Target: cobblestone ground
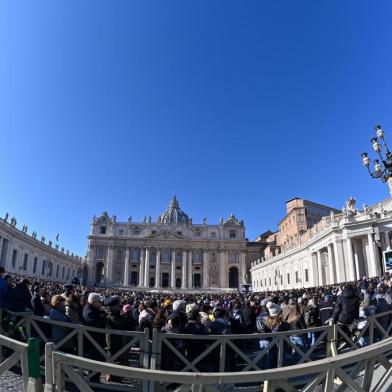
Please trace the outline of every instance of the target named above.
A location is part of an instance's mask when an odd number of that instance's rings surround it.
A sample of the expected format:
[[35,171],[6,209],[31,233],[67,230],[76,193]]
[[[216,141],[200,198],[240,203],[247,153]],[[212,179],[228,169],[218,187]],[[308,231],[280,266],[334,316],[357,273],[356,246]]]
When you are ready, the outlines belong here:
[[24,390],[23,384],[23,380],[21,376],[13,373],[9,371],[8,371],[1,375],[0,378],[0,391],[3,392],[13,391],[16,392],[23,392]]

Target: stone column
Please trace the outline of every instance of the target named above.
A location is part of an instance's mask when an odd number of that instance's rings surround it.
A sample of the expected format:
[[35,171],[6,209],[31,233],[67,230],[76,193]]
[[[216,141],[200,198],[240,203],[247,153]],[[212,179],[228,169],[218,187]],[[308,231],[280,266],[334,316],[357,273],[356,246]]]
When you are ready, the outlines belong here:
[[[95,248],[94,246],[90,246],[88,252],[88,264],[87,262],[88,268],[87,281],[90,283],[95,283],[95,262],[94,258],[95,254]],[[36,275],[40,276],[40,271],[38,270],[39,266],[40,263],[38,261]]]
[[208,264],[208,251],[204,249],[203,250],[203,272],[203,279],[202,286],[203,288],[207,288],[209,283],[208,280],[209,267]]
[[340,283],[345,281],[346,280],[345,267],[345,263],[344,254],[341,241],[337,242],[336,239],[333,243],[334,248],[335,262],[336,267],[337,283]]
[[356,280],[361,279],[363,270],[362,272],[360,261],[360,250],[359,248],[357,239],[353,239],[352,244],[353,244],[354,256],[354,260],[355,274]]
[[326,283],[331,284],[332,284],[336,283],[335,276],[335,261],[333,245],[332,244],[328,244],[327,248],[328,250],[328,256],[329,276],[329,282]]
[[171,288],[174,289],[176,288],[175,282],[176,272],[176,251],[174,250],[172,250],[171,255]]
[[194,287],[193,286],[192,265],[193,267],[192,261],[192,257],[193,257],[192,253],[192,249],[188,250],[188,286],[186,287],[190,288]]
[[383,231],[384,239],[385,249],[383,249],[387,251],[391,250],[391,245],[389,237],[389,234],[386,230],[384,233]]
[[374,245],[373,237],[372,233],[368,233],[367,237],[368,237],[369,256],[368,265],[369,277],[374,277],[377,275],[376,270],[376,259]]
[[347,257],[348,255],[347,262],[347,266],[348,274],[347,278],[350,282],[351,281],[355,280],[355,275],[356,277],[355,270],[352,242],[351,238],[347,237],[346,239]]
[[186,250],[182,250],[182,275],[181,288],[183,289],[187,288],[187,254]]
[[129,286],[129,255],[130,253],[129,248],[126,248],[125,256],[125,260],[124,277],[124,281],[123,285],[125,286]]
[[160,269],[161,249],[159,248],[158,247],[156,255],[155,278],[155,288],[159,288],[160,286]]
[[[245,280],[248,272],[247,270],[246,259],[246,254],[244,250],[241,250],[240,253],[239,258],[240,256],[240,263],[239,274],[240,272],[239,281],[239,285],[240,285],[245,282],[242,281],[243,277],[246,277],[244,278]],[[247,282],[247,283],[251,283],[249,282]]]
[[144,281],[144,285],[145,287],[149,287],[149,282],[150,260],[150,250],[149,248],[145,248],[145,266]]
[[219,249],[219,265],[218,269],[219,277],[219,287],[222,288],[226,287],[225,278],[226,267],[225,258],[225,253],[226,253],[224,249]]
[[323,273],[322,268],[323,270],[321,255],[321,250],[317,250],[316,254],[317,256],[317,261],[318,279],[318,284],[319,286],[323,286],[324,285],[323,280]]
[[144,248],[140,248],[140,252],[139,269],[139,279],[138,286],[140,287],[144,286],[144,278],[145,264],[144,266],[145,260],[145,252]]
[[106,279],[108,283],[110,283],[112,282],[112,278],[113,260],[113,250],[114,252],[113,246],[109,246],[108,249],[107,258],[107,262]]

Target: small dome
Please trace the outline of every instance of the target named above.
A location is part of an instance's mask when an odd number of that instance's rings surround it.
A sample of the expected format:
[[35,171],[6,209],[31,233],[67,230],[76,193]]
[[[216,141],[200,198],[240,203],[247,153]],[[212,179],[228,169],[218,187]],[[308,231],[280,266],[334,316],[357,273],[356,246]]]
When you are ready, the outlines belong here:
[[169,205],[168,209],[164,212],[158,217],[157,222],[159,224],[165,224],[180,225],[187,224],[191,221],[190,220],[187,214],[182,211],[179,206],[178,200],[177,200],[175,195],[174,195]]

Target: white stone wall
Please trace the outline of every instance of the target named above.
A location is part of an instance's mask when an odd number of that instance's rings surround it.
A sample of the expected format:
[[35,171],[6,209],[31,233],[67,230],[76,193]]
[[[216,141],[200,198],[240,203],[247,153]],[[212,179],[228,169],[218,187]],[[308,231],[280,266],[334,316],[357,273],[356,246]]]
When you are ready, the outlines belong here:
[[[82,269],[82,260],[80,257],[68,255],[43,242],[39,239],[35,239],[29,234],[12,225],[4,220],[0,218],[0,265],[5,268],[6,272],[10,272],[19,273],[24,275],[38,277],[61,282],[70,281],[73,277],[80,276]],[[46,268],[42,274],[42,266],[45,261]],[[52,266],[52,274],[48,275],[50,268],[50,263]],[[25,255],[27,255],[27,262],[24,266]],[[59,273],[57,277],[57,265]],[[63,277],[63,267],[65,272]],[[16,257],[12,258],[15,253]]]
[[372,277],[380,275],[383,271],[382,253],[391,249],[389,232],[392,232],[392,198],[387,200],[372,207],[364,209],[351,216],[340,214],[326,218],[304,235],[300,245],[293,247],[274,257],[267,259],[262,259],[252,263],[251,274],[251,281],[254,291],[278,290],[295,288],[319,286],[361,279],[364,275]]

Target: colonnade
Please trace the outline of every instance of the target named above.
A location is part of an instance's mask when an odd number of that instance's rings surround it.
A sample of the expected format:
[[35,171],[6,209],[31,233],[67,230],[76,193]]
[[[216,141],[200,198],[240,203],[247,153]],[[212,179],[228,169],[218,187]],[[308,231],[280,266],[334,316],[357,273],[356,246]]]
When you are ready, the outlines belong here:
[[[312,253],[314,278],[314,285],[320,285],[333,284],[346,281],[353,281],[358,280],[365,276],[371,277],[380,275],[382,271],[380,255],[375,242],[374,233],[370,232],[364,235],[348,236],[339,240],[334,239],[329,243],[319,248]],[[382,233],[383,250],[391,250],[391,245],[389,237],[389,233],[386,231]]]

